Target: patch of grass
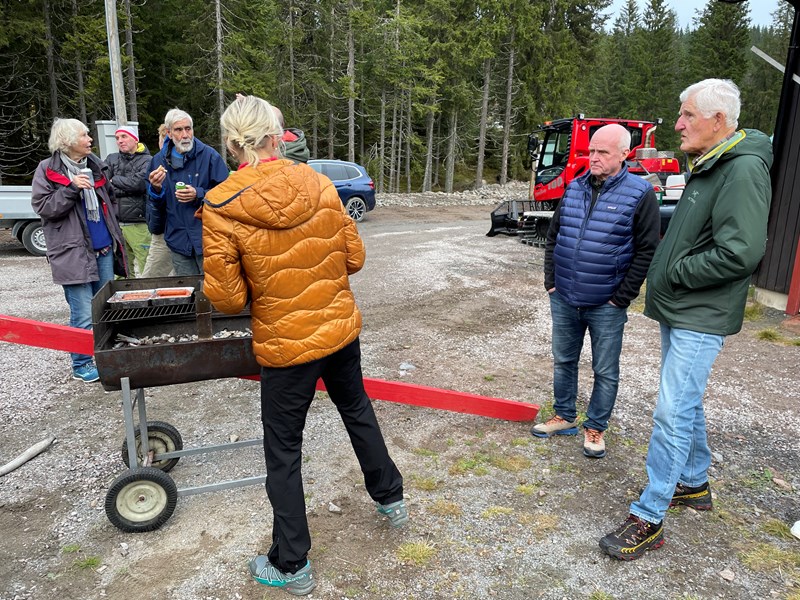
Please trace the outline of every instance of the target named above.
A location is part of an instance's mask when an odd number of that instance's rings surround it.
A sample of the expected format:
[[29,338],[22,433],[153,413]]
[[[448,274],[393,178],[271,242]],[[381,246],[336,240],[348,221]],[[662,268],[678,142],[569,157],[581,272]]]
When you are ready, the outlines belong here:
[[344,596],[347,598],[356,598],[361,594],[362,590],[361,588],[354,586],[349,586],[344,589]]
[[792,540],[795,538],[791,533],[790,526],[782,521],[775,519],[770,519],[761,526],[762,531],[774,537],[785,540]]
[[538,490],[538,484],[521,484],[517,486],[516,491],[522,494],[527,496],[531,495]]
[[81,548],[79,544],[75,543],[71,544],[68,544],[62,548],[62,553],[67,554],[75,553],[80,551]]
[[614,596],[608,593],[601,590],[595,590],[589,595],[589,600],[614,600]]
[[795,346],[800,346],[800,338],[796,338],[798,339],[793,339],[790,343],[790,345]]
[[517,472],[527,469],[531,466],[531,461],[527,457],[516,455],[492,455],[489,459],[489,463],[493,466],[504,471]]
[[400,545],[397,550],[396,555],[399,560],[404,563],[411,563],[417,566],[421,566],[426,564],[435,556],[436,552],[435,545],[427,540],[416,542],[411,542]]
[[488,382],[492,382],[495,380],[495,376],[490,374],[486,374],[488,375],[484,375],[483,379]]
[[477,475],[485,475],[488,471],[486,466],[488,462],[488,456],[482,453],[478,452],[469,457],[463,457],[457,460],[455,464],[451,466],[449,471],[451,475],[462,475],[471,472]]
[[433,477],[423,477],[412,475],[411,480],[412,484],[418,489],[424,491],[434,491],[440,488],[441,482]]
[[541,404],[538,416],[539,418],[539,422],[544,422],[548,420],[555,415],[555,411],[551,402],[547,404]]
[[780,342],[785,341],[783,337],[778,331],[773,328],[770,328],[759,331],[756,336],[759,340],[773,342]]
[[499,506],[491,506],[483,511],[481,514],[481,518],[487,519],[491,519],[500,516],[512,514],[514,512],[512,508]]
[[437,499],[428,509],[428,512],[438,516],[460,516],[463,512],[461,507],[454,502],[441,499]]
[[527,447],[531,441],[530,436],[525,438],[513,438],[511,441],[511,447]]
[[743,563],[755,571],[763,571],[779,569],[781,572],[785,572],[800,568],[800,553],[781,549],[766,543],[758,545],[749,551],[740,555]]
[[78,568],[83,570],[88,569],[94,569],[98,567],[102,564],[101,558],[97,556],[89,556],[82,559],[78,559],[74,561],[74,565]]
[[413,451],[414,454],[418,456],[429,457],[437,457],[438,453],[432,450],[425,448],[415,448]]
[[752,470],[741,482],[743,486],[753,489],[764,489],[770,485],[774,476],[770,469],[764,469],[762,470]]
[[750,322],[757,321],[763,317],[764,313],[764,306],[757,302],[752,301],[747,304],[745,309],[744,318],[745,321]]
[[535,514],[527,513],[522,513],[518,518],[520,524],[528,526],[532,534],[539,538],[543,537],[552,532],[557,530],[561,519],[557,515],[546,513],[539,513]]

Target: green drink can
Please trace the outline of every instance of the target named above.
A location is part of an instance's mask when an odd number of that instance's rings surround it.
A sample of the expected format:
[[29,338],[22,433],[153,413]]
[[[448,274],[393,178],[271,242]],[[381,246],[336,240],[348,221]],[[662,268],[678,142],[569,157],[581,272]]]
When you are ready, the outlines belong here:
[[175,185],[175,190],[177,191],[184,190],[186,189],[186,185],[184,182],[180,181],[177,181]]

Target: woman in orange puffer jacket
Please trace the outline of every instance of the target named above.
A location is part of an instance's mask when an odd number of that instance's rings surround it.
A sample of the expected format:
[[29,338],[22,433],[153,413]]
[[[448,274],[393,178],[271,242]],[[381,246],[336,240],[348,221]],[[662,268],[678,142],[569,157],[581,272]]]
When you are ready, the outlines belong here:
[[366,488],[381,513],[396,527],[409,520],[403,497],[403,479],[389,455],[362,379],[359,340],[361,318],[347,277],[361,269],[366,256],[354,221],[348,216],[331,181],[305,165],[280,158],[281,129],[275,110],[268,102],[253,96],[243,96],[234,101],[222,115],[221,124],[226,144],[241,166],[222,184],[207,193],[203,210],[204,293],[219,311],[238,314],[250,302],[252,318],[253,348],[261,370],[261,408],[267,476],[267,493],[273,508],[273,532],[269,551],[250,560],[250,572],[255,581],[299,595],[310,593],[316,584],[307,555],[311,545],[307,522],[301,471],[302,431],[318,378],[322,378],[331,399],[339,411],[364,474]]

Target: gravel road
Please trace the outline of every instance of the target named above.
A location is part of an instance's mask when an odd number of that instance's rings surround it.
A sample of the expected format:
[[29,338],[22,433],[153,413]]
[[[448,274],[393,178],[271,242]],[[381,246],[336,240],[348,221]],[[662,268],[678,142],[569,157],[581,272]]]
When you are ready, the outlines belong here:
[[[374,405],[391,453],[404,475],[412,520],[406,528],[394,531],[374,513],[338,415],[323,393],[313,405],[306,427],[303,470],[313,546],[310,556],[319,580],[313,599],[621,599],[800,598],[800,543],[785,528],[799,519],[800,348],[779,314],[768,310],[725,343],[709,383],[705,405],[714,460],[711,473],[716,505],[714,512],[672,511],[667,517],[665,547],[633,563],[616,562],[600,553],[596,540],[624,519],[629,504],[645,481],[644,462],[657,390],[659,358],[658,328],[635,304],[631,309],[624,343],[620,394],[608,439],[608,458],[592,461],[582,457],[580,438],[541,440],[529,436],[530,423],[516,423],[377,400]],[[57,440],[48,450],[0,480],[0,600],[109,599],[249,600],[287,597],[283,592],[264,589],[247,578],[246,559],[270,545],[271,511],[261,485],[179,498],[173,517],[156,532],[125,534],[110,524],[103,509],[107,488],[125,470],[120,451],[124,430],[119,393],[71,380],[66,353],[0,342],[4,371],[0,381],[0,465],[51,434]],[[487,238],[489,213],[499,199],[526,197],[525,184],[466,193],[385,195],[359,228],[367,247],[367,265],[351,279],[365,322],[362,338],[364,376],[481,394],[549,407],[552,397],[549,308],[542,282],[543,252],[508,237]],[[186,448],[260,437],[257,382],[227,379],[146,389],[148,420],[168,421],[180,431]],[[8,232],[0,230],[0,313],[58,324],[69,322],[61,287],[53,285],[45,259],[29,256]],[[180,488],[263,474],[263,453],[255,448],[183,457],[170,475]],[[582,358],[580,402],[584,410],[590,383],[590,350]],[[760,340],[759,332],[769,328],[783,336],[779,341]]]

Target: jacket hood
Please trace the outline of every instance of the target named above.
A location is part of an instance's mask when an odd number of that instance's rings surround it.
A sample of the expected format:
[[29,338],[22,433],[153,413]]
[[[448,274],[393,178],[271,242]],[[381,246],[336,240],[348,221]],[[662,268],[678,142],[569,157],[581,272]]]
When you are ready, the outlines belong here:
[[261,163],[255,167],[245,167],[235,172],[224,182],[207,193],[205,200],[205,210],[217,210],[233,220],[256,227],[271,229],[288,229],[307,221],[314,215],[319,204],[321,191],[319,179],[315,171],[305,165],[296,165],[290,160],[283,159]]
[[773,161],[773,148],[769,137],[761,131],[752,129],[743,129],[736,132],[733,137],[711,150],[708,154],[715,153],[701,162],[697,159],[691,172],[695,173],[700,172],[712,167],[718,161],[727,161],[739,156],[750,155],[758,157],[766,165],[767,171],[771,168]]

